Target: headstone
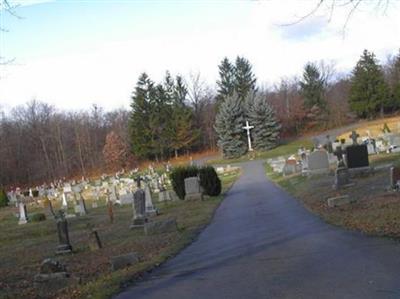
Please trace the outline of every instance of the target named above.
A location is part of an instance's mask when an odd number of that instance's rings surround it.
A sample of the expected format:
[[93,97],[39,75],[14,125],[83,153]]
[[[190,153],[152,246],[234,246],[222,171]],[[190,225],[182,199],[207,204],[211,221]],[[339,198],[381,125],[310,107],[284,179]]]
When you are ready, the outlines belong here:
[[376,152],[374,145],[372,143],[368,143],[367,146],[368,155],[372,155],[377,153]]
[[45,198],[44,203],[43,201],[45,216],[46,214],[46,218],[54,218],[55,216],[54,210],[53,209],[52,202],[47,198]]
[[151,192],[149,187],[146,183],[145,190],[145,200],[146,214],[149,216],[158,214],[157,213],[157,212],[153,205],[152,200]]
[[330,197],[327,201],[328,207],[334,208],[332,207],[337,207],[350,204],[356,201],[357,200],[353,197],[349,197],[349,195],[342,195],[344,196],[339,196],[331,198]]
[[189,177],[184,179],[185,191],[185,200],[202,200],[203,198],[202,191],[201,193],[199,178],[197,177]]
[[138,188],[135,192],[133,196],[134,197],[133,204],[133,212],[134,210],[131,228],[142,227],[143,227],[145,222],[146,222],[146,216],[145,218],[146,213],[145,198],[145,194],[144,190],[140,188],[140,180],[138,183]]
[[74,277],[68,273],[65,266],[59,262],[52,259],[45,259],[41,265],[39,274],[35,275],[34,280],[34,287],[36,288],[39,298],[48,298],[53,297],[56,292],[62,289],[76,285],[80,282],[79,278]]
[[110,199],[107,203],[107,209],[110,221],[110,223],[113,223],[114,219],[113,204],[113,203]]
[[299,167],[297,166],[297,162],[295,158],[288,158],[285,163],[283,170],[283,175],[289,175],[297,173],[299,171]]
[[76,199],[76,201],[75,212],[81,216],[84,216],[88,214],[88,210],[87,212],[85,201],[81,194],[82,193],[75,193]]
[[27,213],[26,206],[23,202],[19,203],[19,220],[18,224],[26,224],[28,222],[28,218]]
[[391,188],[398,190],[400,189],[400,168],[398,167],[391,167],[390,170],[390,184]]
[[139,262],[139,255],[136,253],[131,253],[127,254],[116,256],[111,257],[110,261],[111,267],[111,271],[114,271],[131,266]]
[[335,171],[335,176],[334,187],[335,189],[339,189],[344,186],[349,185],[350,181],[350,176],[349,172],[347,168],[337,168]]
[[146,235],[155,234],[159,234],[171,232],[175,232],[177,229],[177,223],[175,219],[165,219],[167,220],[152,221],[145,223],[144,228],[145,233]]
[[160,202],[165,201],[170,201],[171,199],[170,194],[168,190],[162,190],[164,191],[160,191],[159,196],[159,200]]
[[102,248],[102,244],[97,231],[95,230],[91,230],[89,233],[89,247],[91,251],[95,251],[98,250]]
[[327,138],[326,145],[328,153],[333,153],[333,148],[332,141],[330,139],[330,135],[326,135],[326,140]]
[[349,169],[363,167],[368,167],[369,165],[368,153],[367,146],[365,145],[354,145],[352,146],[348,146],[346,149],[346,164]]
[[353,145],[357,145],[358,144],[357,140],[359,136],[360,135],[355,132],[357,131],[352,131],[352,133],[349,137],[352,139]]
[[311,153],[308,158],[308,168],[310,173],[312,174],[316,174],[329,173],[329,160],[327,152],[323,150],[318,150]]
[[65,220],[64,212],[60,210],[56,218],[57,220],[57,231],[58,235],[59,243],[56,250],[56,254],[63,254],[72,252],[72,247],[70,243],[69,236],[68,227],[68,223],[66,219]]
[[65,184],[63,189],[64,193],[71,193],[72,192],[72,188],[70,184]]
[[65,191],[64,193],[63,191],[62,196],[61,208],[65,210],[68,208],[67,197],[65,195]]

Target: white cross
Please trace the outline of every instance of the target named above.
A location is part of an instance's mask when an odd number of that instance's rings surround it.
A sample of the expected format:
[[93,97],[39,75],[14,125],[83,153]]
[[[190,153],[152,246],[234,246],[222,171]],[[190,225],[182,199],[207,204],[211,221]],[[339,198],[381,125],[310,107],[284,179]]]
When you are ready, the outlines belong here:
[[247,122],[246,120],[246,126],[242,128],[246,130],[247,130],[248,144],[249,151],[253,151],[251,143],[250,130],[251,129],[255,127],[253,126],[249,126],[248,120]]

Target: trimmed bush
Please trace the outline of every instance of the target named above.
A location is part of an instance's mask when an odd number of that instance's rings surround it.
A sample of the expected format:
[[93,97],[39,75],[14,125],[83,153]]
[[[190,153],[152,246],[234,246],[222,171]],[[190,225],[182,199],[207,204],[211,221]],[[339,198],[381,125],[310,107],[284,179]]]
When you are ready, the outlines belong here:
[[1,188],[0,191],[0,207],[4,207],[7,206],[9,201],[6,193],[4,189]]
[[207,166],[199,169],[199,171],[200,183],[203,188],[206,195],[213,196],[218,196],[221,192],[221,182],[215,170],[212,166]]
[[182,200],[185,198],[185,187],[184,182],[185,178],[192,177],[196,177],[198,174],[199,170],[197,166],[189,166],[185,167],[178,167],[173,169],[170,175],[172,186],[178,197]]
[[221,182],[215,170],[212,166],[208,166],[200,168],[196,166],[188,166],[186,167],[180,167],[174,168],[170,176],[172,182],[172,186],[178,197],[183,200],[185,197],[185,189],[184,180],[189,177],[193,177],[200,176],[200,184],[204,190],[204,194],[211,196],[218,196],[221,192]]
[[36,213],[32,214],[29,218],[32,222],[38,222],[46,220],[46,217],[44,213]]

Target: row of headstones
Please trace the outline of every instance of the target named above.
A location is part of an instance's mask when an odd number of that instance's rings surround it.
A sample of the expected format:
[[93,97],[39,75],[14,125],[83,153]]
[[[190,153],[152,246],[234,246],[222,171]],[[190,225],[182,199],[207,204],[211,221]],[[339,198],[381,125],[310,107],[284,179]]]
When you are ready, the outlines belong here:
[[[84,197],[82,195],[82,190],[78,188],[71,189],[67,187],[62,194],[61,209],[66,210],[68,209],[68,203],[67,198],[73,198],[75,214],[82,216],[88,214],[88,211]],[[120,196],[116,191],[115,185],[110,188],[107,188],[105,193],[106,197],[106,202],[111,204],[132,203],[132,193],[129,193],[124,196],[124,201],[120,200]],[[28,220],[26,205],[23,201],[18,202],[19,208],[19,224],[26,224]],[[146,184],[144,189],[146,201],[146,209],[149,211],[153,210],[153,201],[150,189],[150,187]],[[51,218],[55,217],[52,201],[46,198],[43,202],[46,216]],[[159,193],[159,201],[168,201],[173,200],[176,196],[172,195],[167,189]],[[100,195],[100,189],[96,187],[94,196],[93,194],[92,208],[97,208]],[[75,216],[67,214],[67,218]]]

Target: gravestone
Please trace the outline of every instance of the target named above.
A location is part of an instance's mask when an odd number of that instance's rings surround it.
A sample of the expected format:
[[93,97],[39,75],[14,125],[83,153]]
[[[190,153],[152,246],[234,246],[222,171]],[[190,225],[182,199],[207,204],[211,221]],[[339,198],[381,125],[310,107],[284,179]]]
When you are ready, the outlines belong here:
[[144,231],[146,235],[157,234],[161,234],[171,232],[175,232],[177,229],[177,223],[175,219],[163,219],[165,220],[153,221],[145,223],[144,227]]
[[349,137],[352,139],[353,145],[357,145],[358,144],[357,140],[360,135],[355,132],[357,131],[352,131],[352,133]]
[[398,167],[391,167],[390,170],[390,184],[391,188],[398,190],[400,189],[400,168]]
[[19,220],[18,224],[26,224],[28,222],[28,218],[27,213],[26,206],[23,202],[19,203]]
[[349,169],[356,168],[365,167],[369,167],[369,163],[367,146],[365,145],[354,145],[346,147],[346,164]]
[[133,196],[133,216],[131,228],[143,227],[145,222],[146,222],[146,216],[145,218],[146,213],[145,198],[145,194],[144,190],[140,188],[140,180],[138,180],[138,188],[135,192]]
[[66,193],[63,192],[62,195],[62,201],[61,208],[66,210],[68,207],[66,196]]
[[79,214],[80,216],[84,216],[88,214],[88,210],[87,212],[85,201],[81,194],[82,193],[75,193],[76,198],[75,207],[75,213]]
[[52,203],[48,198],[44,198],[46,199],[43,201],[45,216],[46,214],[46,218],[55,218],[55,214],[53,208]]
[[353,197],[348,196],[350,195],[342,195],[344,196],[339,196],[327,199],[327,203],[329,208],[339,207],[344,205],[348,205],[352,203],[356,202],[356,199]]
[[136,253],[130,253],[126,254],[117,256],[110,257],[111,271],[115,271],[123,268],[131,266],[139,262],[139,255]]
[[328,153],[333,153],[333,148],[332,141],[330,139],[330,135],[326,135],[326,146]]
[[308,165],[309,173],[314,174],[318,174],[329,173],[329,160],[327,152],[323,150],[318,150],[311,153],[308,158]]
[[145,200],[146,214],[149,216],[156,215],[157,213],[157,212],[153,205],[152,200],[151,192],[149,187],[146,183],[145,190]]
[[368,155],[371,155],[376,154],[376,150],[373,144],[371,143],[367,143],[367,149]]
[[287,175],[294,174],[301,171],[300,167],[298,164],[296,159],[294,158],[288,158],[285,163],[283,170],[283,175]]
[[89,247],[91,251],[95,251],[100,249],[102,248],[102,244],[97,231],[92,229],[89,233],[88,244],[89,242]]
[[184,179],[185,191],[185,200],[202,200],[203,198],[202,191],[201,193],[199,178],[197,177],[189,177]]
[[57,215],[56,219],[57,223],[57,231],[58,235],[59,243],[56,250],[56,254],[63,254],[72,252],[72,246],[71,246],[69,238],[68,223],[64,215],[64,212],[60,210]]
[[171,199],[170,194],[168,190],[162,190],[161,192],[160,190],[159,196],[159,200],[160,202],[165,201],[170,201]]
[[350,174],[347,168],[338,168],[335,170],[335,174],[334,187],[336,189],[340,189],[340,188],[350,184]]
[[110,223],[113,223],[114,219],[113,204],[114,203],[110,200],[108,200],[107,204],[107,208],[108,214],[110,221]]
[[65,266],[59,262],[52,259],[45,259],[42,263],[40,267],[40,272],[34,276],[34,286],[37,290],[37,295],[41,298],[47,298],[54,297],[54,293],[64,288],[73,286],[78,284],[80,280],[76,277],[74,277],[68,273]]

